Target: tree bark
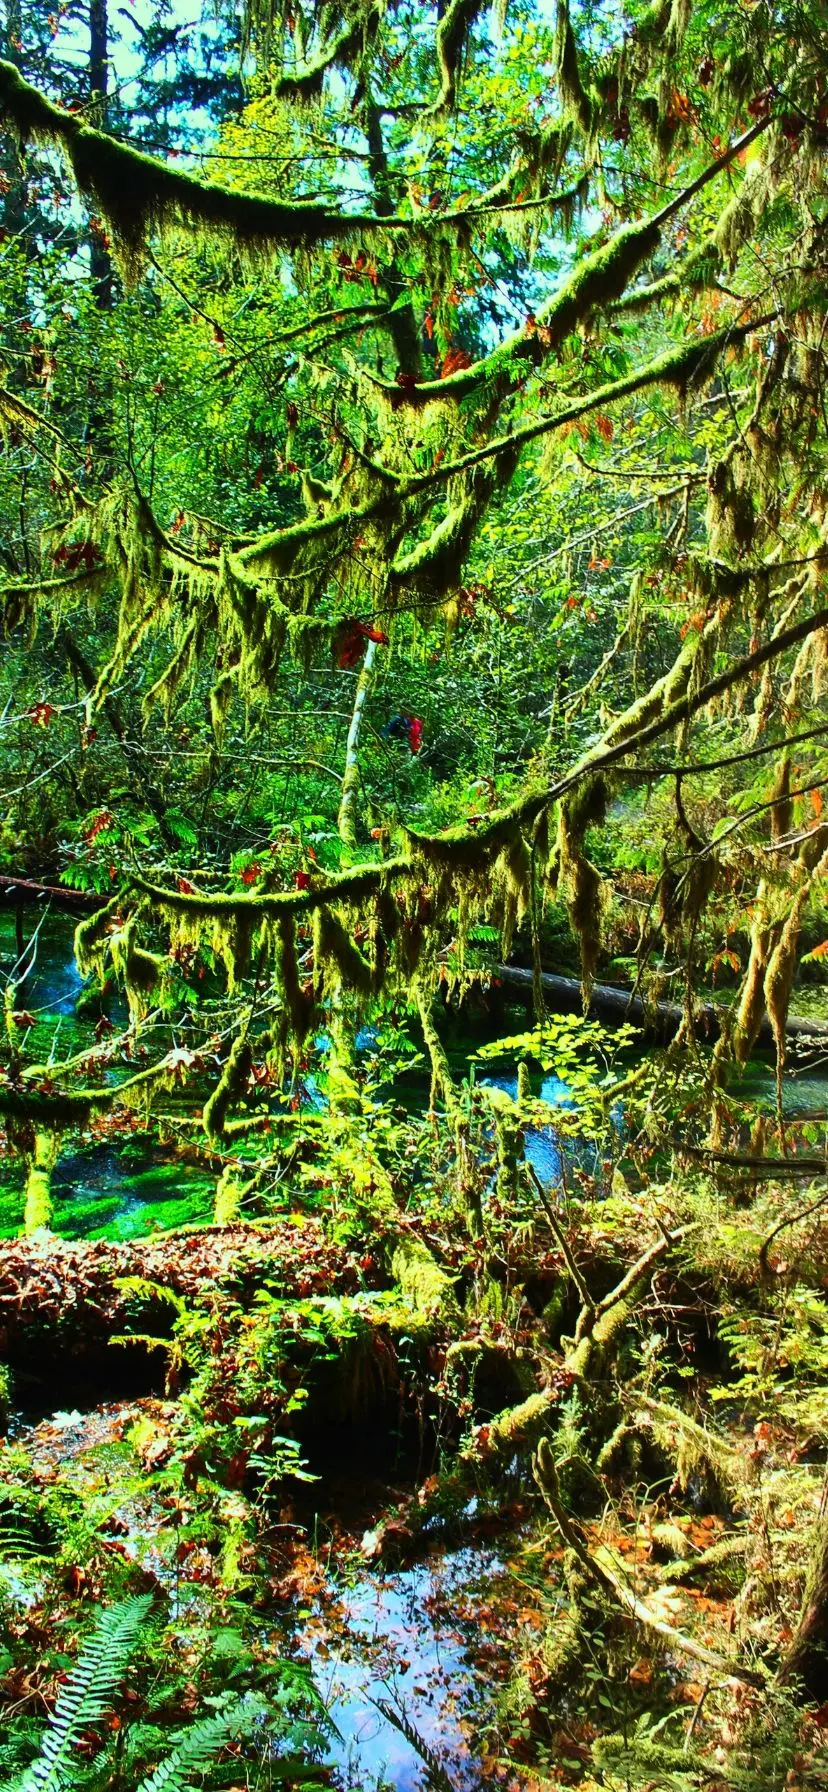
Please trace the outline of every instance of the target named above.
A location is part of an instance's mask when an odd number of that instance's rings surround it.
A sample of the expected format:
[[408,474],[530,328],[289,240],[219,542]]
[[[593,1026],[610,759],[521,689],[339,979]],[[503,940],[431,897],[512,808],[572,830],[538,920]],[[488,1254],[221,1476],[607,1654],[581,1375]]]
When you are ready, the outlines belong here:
[[[89,26],[90,34],[89,79],[91,110],[94,123],[99,130],[106,131],[108,127],[108,32],[107,0],[89,0]],[[94,230],[90,236],[90,267],[93,290],[98,308],[107,311],[111,309],[113,296],[111,258]]]

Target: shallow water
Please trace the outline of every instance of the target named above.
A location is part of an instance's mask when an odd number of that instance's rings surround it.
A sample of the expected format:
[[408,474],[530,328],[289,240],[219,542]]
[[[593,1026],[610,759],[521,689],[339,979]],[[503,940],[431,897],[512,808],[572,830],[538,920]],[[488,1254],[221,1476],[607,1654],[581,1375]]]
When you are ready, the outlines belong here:
[[[216,1179],[215,1174],[177,1158],[166,1158],[147,1141],[139,1158],[132,1147],[124,1152],[109,1143],[68,1151],[58,1161],[51,1184],[54,1203],[51,1228],[59,1237],[126,1240],[173,1227],[206,1223],[211,1220]],[[17,1236],[22,1225],[24,1176],[22,1166],[12,1160],[4,1164],[0,1173],[0,1238]]]
[[[518,1588],[506,1562],[483,1542],[450,1549],[434,1547],[426,1559],[393,1571],[360,1558],[356,1536],[340,1571],[301,1543],[298,1557],[258,1554],[263,1583],[274,1568],[291,1569],[261,1626],[273,1654],[306,1660],[335,1727],[325,1756],[339,1792],[427,1792],[429,1772],[415,1744],[379,1708],[383,1703],[410,1725],[439,1759],[457,1792],[481,1792],[489,1782],[481,1749],[486,1728],[495,1721],[497,1688],[513,1664],[507,1625],[497,1618],[505,1602],[525,1606],[530,1593]],[[169,1596],[173,1612],[182,1619],[208,1601],[216,1560],[196,1549],[181,1567],[167,1507],[151,1473],[169,1446],[170,1404],[149,1399],[57,1414],[34,1422],[19,1414],[11,1429],[16,1443],[25,1447],[39,1473],[48,1479],[59,1471],[62,1485],[80,1495],[91,1521],[117,1525],[117,1545],[150,1571]],[[7,1561],[0,1570],[0,1585],[11,1604],[25,1610],[43,1592],[44,1563]],[[362,1489],[354,1485],[355,1505],[362,1507]]]
[[487,1702],[479,1668],[474,1665],[473,1644],[479,1642],[488,1604],[505,1578],[500,1559],[486,1548],[467,1547],[442,1554],[387,1575],[367,1570],[354,1587],[332,1588],[295,1633],[300,1651],[308,1659],[339,1735],[329,1750],[341,1786],[360,1792],[387,1782],[398,1792],[425,1792],[429,1773],[415,1747],[379,1707],[395,1710],[446,1764],[458,1792],[470,1792],[484,1783],[474,1741]]

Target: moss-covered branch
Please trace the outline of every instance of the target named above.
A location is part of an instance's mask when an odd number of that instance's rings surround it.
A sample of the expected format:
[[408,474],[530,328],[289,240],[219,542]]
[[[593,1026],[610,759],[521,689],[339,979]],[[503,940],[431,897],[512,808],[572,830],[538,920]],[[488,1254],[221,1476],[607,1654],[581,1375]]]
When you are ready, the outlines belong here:
[[0,60],[0,118],[24,143],[33,140],[56,147],[66,156],[78,187],[107,221],[115,245],[127,272],[134,276],[142,262],[151,228],[186,225],[224,233],[242,251],[294,250],[398,225],[404,221],[348,213],[317,203],[274,200],[199,180],[106,135],[51,102],[27,81],[13,64]]
[[753,1686],[764,1686],[763,1677],[718,1654],[664,1621],[598,1558],[590,1554],[579,1531],[563,1505],[553,1453],[548,1440],[542,1438],[535,1458],[534,1471],[539,1488],[567,1547],[572,1550],[587,1575],[600,1587],[631,1621],[655,1633],[667,1647],[701,1662],[716,1672],[742,1680]]
[[[432,402],[463,401],[493,383],[508,388],[520,374],[521,363],[537,368],[581,324],[596,310],[618,308],[635,273],[657,250],[663,228],[681,208],[734,161],[766,126],[764,120],[747,131],[653,217],[624,226],[577,263],[561,287],[535,312],[523,327],[472,366],[440,379],[400,387],[374,380],[390,402],[419,409]],[[719,258],[712,241],[687,262],[675,282],[701,280]],[[654,294],[664,288],[663,280],[651,288]],[[643,292],[630,299],[643,303]]]

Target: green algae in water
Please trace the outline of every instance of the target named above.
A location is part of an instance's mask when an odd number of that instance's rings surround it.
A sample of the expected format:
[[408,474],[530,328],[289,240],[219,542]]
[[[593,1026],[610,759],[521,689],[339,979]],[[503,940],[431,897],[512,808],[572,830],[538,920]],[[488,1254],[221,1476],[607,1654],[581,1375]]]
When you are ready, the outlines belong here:
[[53,1229],[66,1237],[124,1240],[143,1236],[150,1232],[209,1222],[212,1216],[215,1185],[215,1175],[179,1160],[145,1159],[136,1167],[132,1153],[126,1163],[119,1154],[109,1149],[64,1158],[55,1171],[53,1186],[55,1204]]
[[[212,1173],[179,1160],[164,1160],[144,1151],[139,1158],[134,1152],[118,1153],[108,1146],[64,1155],[55,1169],[52,1187],[53,1201],[52,1231],[65,1238],[127,1240],[178,1227],[208,1223],[212,1218],[216,1178]],[[24,1174],[22,1165],[6,1164],[0,1191],[0,1237],[15,1237],[23,1226]]]
[[22,1230],[24,1202],[25,1171],[21,1161],[12,1159],[3,1163],[0,1185],[0,1238],[8,1238],[16,1236]]

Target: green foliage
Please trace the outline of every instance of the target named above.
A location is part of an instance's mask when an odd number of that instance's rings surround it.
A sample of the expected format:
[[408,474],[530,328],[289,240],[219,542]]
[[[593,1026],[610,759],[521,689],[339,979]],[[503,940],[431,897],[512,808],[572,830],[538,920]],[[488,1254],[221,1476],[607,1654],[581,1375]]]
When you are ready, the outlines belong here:
[[[193,1298],[162,1291],[125,1246],[114,1291],[133,1315],[132,1362],[163,1343],[171,1409],[157,1456],[146,1413],[130,1431],[133,1480],[163,1504],[165,1573],[205,1554],[186,1596],[215,1612],[271,1599],[270,1524],[314,1470],[319,1433],[400,1407],[446,1480],[453,1520],[543,1433],[572,1504],[658,1546],[699,1505],[755,1499],[730,1401],[750,1416],[786,1538],[756,1509],[739,1609],[682,1612],[695,1637],[709,1624],[728,1671],[754,1657],[781,1670],[798,1615],[813,1477],[793,1470],[825,1430],[826,1252],[822,1206],[779,1207],[800,1155],[824,1152],[823,1121],[798,1113],[789,1014],[823,998],[825,934],[826,446],[825,33],[814,5],[674,0],[497,8],[493,26],[476,3],[247,7],[238,43],[217,15],[187,70],[175,20],[143,20],[127,57],[107,5],[90,11],[91,67],[80,70],[75,7],[43,17],[23,0],[0,43],[2,264],[0,809],[5,1007],[2,1231],[30,1226],[0,1291],[12,1341],[47,1297],[81,1352],[93,1352],[101,1252],[71,1254],[59,1236],[213,1220],[227,1274]],[[85,1494],[67,1451],[43,1486],[13,1446],[0,1516],[12,1664],[0,1694],[20,1716],[20,1760],[66,1666],[31,1792],[79,1781],[178,1792],[230,1742],[253,1746],[258,1708],[241,1694],[256,1617],[215,1625],[196,1662],[235,1690],[185,1733],[170,1730],[183,1676],[173,1643],[163,1699],[89,1757],[76,1746],[106,1716],[127,1656],[136,1565],[103,1530],[107,1493]],[[518,1697],[502,1706],[532,1764],[562,1757],[554,1676],[581,1674],[566,1721],[590,1714],[576,1769],[610,1786],[739,1782],[738,1749],[752,1735],[769,1785],[807,1753],[788,1697],[723,1672],[676,1719],[673,1674],[608,1605],[591,1631],[578,1574],[549,1555],[548,1645],[520,1657]],[[600,1018],[602,980],[620,980],[642,1000],[648,1032],[543,1014],[542,972],[576,971]],[[72,1667],[61,1649],[71,1587],[116,1595]],[[295,1227],[290,1299],[258,1251],[270,1223]],[[511,1016],[503,959],[533,973],[535,1024]],[[125,1155],[128,1137],[165,1153],[152,1190]],[[776,1083],[750,1081],[767,1015],[776,1055]],[[118,1161],[124,1198],[87,1168],[96,1149]],[[75,1001],[63,907],[71,908],[85,998]],[[517,1100],[477,1075],[500,1062],[518,1074]],[[648,1598],[664,1592],[657,1564],[632,1552]],[[140,1314],[165,1302],[171,1337],[156,1340]],[[23,1625],[37,1659],[42,1676],[20,1683]],[[557,1162],[549,1187],[526,1178],[525,1158]],[[738,1160],[778,1156],[772,1188]],[[537,1095],[537,1071],[564,1084],[562,1105]],[[581,1571],[604,1542],[586,1527]]]
[[152,1605],[151,1595],[139,1595],[102,1611],[73,1668],[58,1693],[53,1715],[42,1739],[40,1756],[26,1771],[20,1781],[20,1792],[58,1792],[77,1778],[76,1746],[85,1729],[101,1723],[111,1706],[111,1700],[124,1676],[129,1659],[137,1647]]

